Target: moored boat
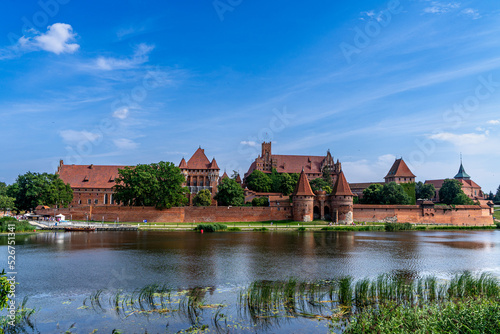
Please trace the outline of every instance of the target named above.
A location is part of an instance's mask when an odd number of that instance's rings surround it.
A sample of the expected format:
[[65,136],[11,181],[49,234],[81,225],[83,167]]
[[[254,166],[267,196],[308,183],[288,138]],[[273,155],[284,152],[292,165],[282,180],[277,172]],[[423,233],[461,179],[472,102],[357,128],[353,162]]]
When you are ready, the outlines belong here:
[[64,228],[65,231],[76,232],[86,232],[95,231],[96,227],[94,226],[69,226]]

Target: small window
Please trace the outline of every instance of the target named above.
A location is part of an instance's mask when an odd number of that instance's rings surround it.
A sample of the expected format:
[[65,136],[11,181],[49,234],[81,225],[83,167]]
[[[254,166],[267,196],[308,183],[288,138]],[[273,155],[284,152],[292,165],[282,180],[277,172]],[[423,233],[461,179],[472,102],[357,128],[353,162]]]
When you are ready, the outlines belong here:
[[97,200],[99,199],[95,199],[94,201],[95,202],[93,203],[97,205],[99,201]]
[[92,204],[92,200],[90,199],[87,200],[87,201],[89,205]]
[[81,205],[82,203],[81,199],[80,201],[79,199],[78,204]]

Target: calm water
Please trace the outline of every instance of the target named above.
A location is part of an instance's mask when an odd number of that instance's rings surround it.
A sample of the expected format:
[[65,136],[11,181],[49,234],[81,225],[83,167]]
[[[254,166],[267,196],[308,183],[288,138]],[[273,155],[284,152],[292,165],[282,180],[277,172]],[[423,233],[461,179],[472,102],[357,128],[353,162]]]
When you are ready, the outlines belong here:
[[[229,233],[201,234],[189,232],[166,233],[162,232],[141,232],[45,233],[17,236],[16,256],[18,291],[17,300],[29,295],[29,306],[39,308],[36,318],[36,327],[41,333],[63,332],[76,322],[75,333],[89,333],[98,327],[100,333],[107,333],[116,328],[138,333],[175,332],[188,328],[189,324],[172,316],[130,317],[124,320],[110,313],[100,314],[88,309],[80,309],[83,299],[98,289],[131,291],[152,283],[165,283],[176,289],[211,287],[210,300],[232,304],[239,289],[256,280],[281,280],[291,277],[309,280],[338,278],[349,274],[357,278],[374,277],[382,273],[402,274],[414,277],[432,274],[445,279],[456,273],[468,270],[475,272],[488,271],[500,277],[500,231],[483,231],[429,232],[387,232],[272,233]],[[327,332],[329,323],[301,319],[270,329],[271,333]],[[2,267],[6,268],[7,249],[5,237],[1,237]],[[252,328],[248,332],[265,330]]]

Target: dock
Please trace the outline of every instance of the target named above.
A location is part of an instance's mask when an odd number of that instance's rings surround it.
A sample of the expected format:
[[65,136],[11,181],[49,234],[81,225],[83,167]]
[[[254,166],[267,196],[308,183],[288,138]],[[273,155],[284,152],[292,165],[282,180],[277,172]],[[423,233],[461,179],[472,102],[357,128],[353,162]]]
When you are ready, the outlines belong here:
[[58,223],[50,222],[30,221],[29,223],[34,226],[42,230],[64,231],[66,227],[83,227],[94,226],[96,231],[138,231],[138,227],[130,225],[123,224],[117,225],[119,224],[113,224],[91,223],[93,224],[85,223]]

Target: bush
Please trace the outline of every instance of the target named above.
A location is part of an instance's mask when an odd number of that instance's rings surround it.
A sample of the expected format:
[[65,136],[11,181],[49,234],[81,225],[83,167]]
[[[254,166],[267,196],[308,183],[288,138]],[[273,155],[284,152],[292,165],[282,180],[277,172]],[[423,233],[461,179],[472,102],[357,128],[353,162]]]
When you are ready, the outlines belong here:
[[0,233],[13,232],[9,230],[9,224],[11,225],[15,225],[15,229],[14,232],[20,232],[31,231],[35,230],[35,227],[30,224],[26,221],[17,221],[15,218],[11,217],[5,216],[1,218],[0,219]]
[[260,227],[262,228],[254,228],[253,231],[260,231],[262,232],[267,231],[269,230],[265,227]]
[[378,225],[371,225],[367,226],[329,226],[321,228],[321,230],[326,231],[384,231],[384,226]]
[[298,228],[297,227],[297,231],[301,232],[306,231],[306,227],[302,226]]
[[198,224],[196,228],[195,226],[195,231],[199,231],[203,230],[205,232],[214,232],[227,230],[227,225],[225,225],[218,223],[214,223],[212,224]]
[[241,228],[237,227],[232,227],[228,228],[228,231],[237,232],[237,231],[241,231]]
[[251,206],[264,207],[268,207],[269,205],[269,201],[267,197],[257,197],[253,199],[251,203],[253,205]]
[[412,224],[408,223],[386,223],[385,226],[385,230],[389,232],[405,230],[413,230],[414,228]]

